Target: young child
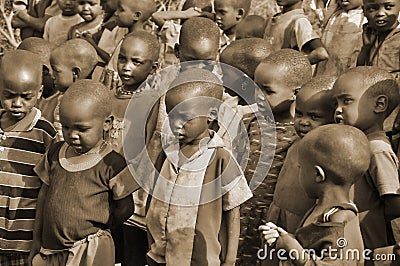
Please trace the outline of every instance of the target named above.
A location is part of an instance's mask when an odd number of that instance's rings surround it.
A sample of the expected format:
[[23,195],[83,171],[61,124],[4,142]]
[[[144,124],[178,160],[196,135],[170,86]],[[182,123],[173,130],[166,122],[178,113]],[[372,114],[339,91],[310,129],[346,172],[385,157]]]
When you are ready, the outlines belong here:
[[77,0],[57,0],[57,3],[62,12],[62,13],[48,19],[45,24],[44,29],[43,38],[51,43],[53,47],[56,47],[68,40],[68,34],[70,27],[83,21],[83,19],[79,16],[77,8],[78,7]]
[[50,62],[51,48],[50,43],[42,38],[36,37],[30,37],[23,40],[20,44],[17,49],[30,51],[38,55],[42,61],[43,67],[42,80],[43,90],[42,97],[47,98],[54,94],[56,91],[54,88],[54,84],[52,76],[52,70]]
[[[131,33],[135,31],[141,31],[145,30],[146,23],[151,16],[156,10],[156,4],[154,0],[133,1],[129,0],[118,0],[118,8],[116,12],[117,18],[117,23],[119,27],[128,29],[128,33]],[[112,89],[119,82],[118,79],[117,67],[118,57],[122,41],[122,38],[115,48],[111,55],[110,60],[103,72],[103,74],[100,80],[102,82]]]
[[[315,199],[309,198],[307,194],[300,185],[299,178],[299,169],[297,166],[299,162],[298,153],[299,141],[296,141],[290,148],[287,153],[284,163],[278,177],[275,191],[272,203],[268,211],[266,220],[273,223],[287,231],[289,233],[294,234],[306,212],[315,204]],[[329,76],[319,76],[314,78],[309,82],[304,85],[296,96],[296,107],[294,121],[294,126],[299,137],[302,138],[312,130],[322,125],[334,123],[334,104],[330,92],[336,79]],[[272,261],[269,264],[274,265]]]
[[393,73],[395,77],[399,77],[400,61],[400,26],[399,19],[400,5],[399,1],[393,0],[364,0],[364,12],[365,16],[368,20],[368,24],[363,28],[363,46],[360,54],[358,58],[357,65],[372,66],[376,66]]
[[[243,116],[243,122],[247,130],[247,137],[250,144],[250,148],[245,173],[245,177],[253,191],[254,196],[242,206],[241,219],[242,236],[246,237],[239,248],[238,255],[248,265],[255,265],[257,252],[260,245],[259,239],[258,226],[266,223],[266,216],[274,195],[276,183],[288,150],[298,137],[294,128],[293,117],[290,111],[296,91],[300,89],[302,85],[308,82],[312,76],[311,66],[308,60],[300,52],[289,49],[285,49],[272,53],[258,65],[255,71],[255,81],[264,95],[257,100],[259,112]],[[265,106],[264,101],[269,102],[275,124],[270,123],[271,118]],[[262,116],[266,121],[259,120],[257,116]],[[275,149],[275,155],[270,151]],[[255,185],[255,181],[262,182]],[[276,132],[270,129],[274,127]]]
[[115,265],[114,246],[109,229],[122,223],[133,213],[133,202],[131,193],[139,188],[129,170],[123,157],[112,149],[103,138],[104,132],[110,130],[112,121],[110,100],[110,93],[101,83],[89,80],[80,80],[72,85],[66,93],[61,102],[60,109],[60,120],[63,126],[64,141],[54,144],[34,169],[43,183],[39,194],[34,236],[34,242],[31,255],[36,255],[33,260],[33,265],[88,265]]
[[223,88],[217,77],[207,70],[192,68],[181,73],[171,86],[165,97],[167,111],[169,118],[169,125],[175,139],[173,143],[167,143],[166,151],[167,159],[164,163],[154,188],[148,212],[146,217],[149,235],[150,249],[148,253],[149,265],[198,265],[206,263],[212,265],[234,265],[235,261],[240,227],[239,214],[239,206],[251,197],[251,192],[237,163],[229,151],[224,148],[222,139],[214,132],[209,130],[210,123],[217,118],[217,111],[222,101]]
[[[128,160],[136,158],[144,147],[139,145],[129,145],[130,149],[123,150],[123,130],[129,130],[129,135],[125,135],[125,140],[132,143],[132,139],[144,139],[143,129],[137,125],[146,125],[146,115],[150,110],[152,104],[160,95],[155,92],[156,89],[150,81],[141,86],[142,82],[145,82],[147,77],[157,69],[157,60],[159,55],[160,47],[157,37],[145,31],[138,31],[129,34],[125,37],[122,43],[118,60],[118,72],[119,76],[122,81],[122,85],[118,86],[114,91],[114,96],[111,100],[113,119],[113,126],[109,134],[109,139],[113,145],[113,148]],[[119,237],[123,239],[123,254],[122,265],[146,265],[146,254],[148,247],[145,218],[145,206],[147,197],[147,193],[141,189],[134,193],[135,209],[134,215],[122,226],[122,235]],[[134,121],[126,121],[125,112],[135,113]],[[128,123],[135,124],[128,129]],[[116,233],[112,235],[117,239]]]
[[319,75],[329,75],[338,76],[349,69],[356,66],[358,54],[360,53],[362,46],[362,26],[364,22],[364,17],[362,7],[362,0],[352,0],[348,1],[340,0],[338,3],[338,8],[328,19],[324,27],[321,39],[329,54],[329,59],[321,62],[317,65],[316,74]]
[[285,0],[277,1],[278,5],[282,7],[282,12],[275,15],[269,19],[267,21],[264,37],[266,39],[271,43],[275,51],[286,48],[296,49],[304,53],[308,58],[311,64],[315,64],[328,59],[328,54],[326,50],[323,46],[319,37],[314,31],[310,22],[302,9],[303,0],[295,0],[291,1]]
[[[367,171],[370,160],[369,143],[363,132],[353,127],[342,125],[326,125],[317,128],[308,133],[299,143],[299,154],[300,172],[299,177],[300,183],[310,198],[319,199],[304,217],[294,236],[272,223],[268,223],[259,227],[267,244],[271,245],[276,241],[275,250],[283,249],[287,252],[284,256],[288,258],[290,265],[322,264],[327,265],[363,265],[363,245],[357,213],[357,208],[350,198],[350,187]],[[360,256],[349,257],[348,250],[358,250]],[[345,246],[340,242],[341,238],[346,241]],[[316,253],[307,253],[311,249]]]
[[58,133],[57,139],[62,141],[61,125],[59,121],[59,104],[64,93],[70,85],[79,79],[84,79],[88,77],[94,68],[97,62],[97,55],[95,50],[87,41],[80,39],[72,39],[74,40],[69,40],[52,51],[50,60],[54,77],[54,83],[57,93],[48,98],[41,101],[38,105],[39,109],[43,112],[43,116],[51,122],[53,123]]
[[237,24],[235,34],[236,40],[247,38],[263,38],[265,29],[265,24],[266,22],[264,18],[260,16],[256,15],[252,15],[245,17],[241,22]]
[[224,48],[230,44],[230,42],[235,40],[236,36],[236,27],[247,15],[249,11],[251,4],[251,0],[214,0],[214,7],[216,14],[216,21],[222,32],[221,36],[220,47],[220,51],[222,52]]
[[365,247],[372,250],[378,247],[388,246],[393,235],[386,222],[400,216],[400,188],[398,172],[398,160],[391,147],[388,139],[383,129],[383,123],[385,119],[400,102],[399,86],[390,74],[383,70],[376,67],[356,67],[341,75],[335,83],[332,91],[337,103],[335,118],[336,122],[355,126],[364,132],[368,138],[372,155],[368,171],[360,181],[355,184],[354,191],[354,201],[359,210],[360,225]]
[[68,39],[77,38],[86,38],[86,36],[90,37],[91,36],[99,31],[102,25],[103,19],[103,13],[102,8],[100,4],[100,0],[78,0],[78,10],[79,14],[83,19],[84,21],[71,27],[68,34]]
[[[179,42],[180,31],[183,23],[188,19],[194,17],[206,17],[211,18],[212,13],[212,4],[210,0],[187,0],[184,4],[181,11],[159,11],[152,14],[152,18],[159,28],[158,35],[161,41],[164,45],[162,53],[162,56],[160,56],[160,66],[161,68],[178,63],[179,61],[174,54],[174,50],[175,44]],[[180,24],[173,21],[178,19],[180,19]]]
[[50,123],[41,117],[41,112],[34,106],[42,91],[42,63],[38,56],[28,51],[18,50],[8,52],[3,56],[0,65],[0,100],[2,108],[0,115],[0,126],[1,144],[0,151],[2,158],[0,162],[0,177],[2,181],[1,199],[3,198],[1,219],[0,226],[3,232],[0,241],[0,265],[27,265],[32,243],[37,199],[41,184],[40,180],[33,170],[34,166],[38,163],[57,133]]

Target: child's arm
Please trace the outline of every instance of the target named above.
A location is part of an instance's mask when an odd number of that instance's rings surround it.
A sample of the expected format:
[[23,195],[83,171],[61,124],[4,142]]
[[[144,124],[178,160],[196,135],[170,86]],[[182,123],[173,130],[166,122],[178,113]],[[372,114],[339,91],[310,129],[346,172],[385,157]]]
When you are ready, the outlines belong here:
[[227,237],[226,241],[227,245],[225,260],[222,264],[222,266],[235,265],[236,258],[239,241],[240,227],[240,207],[237,207],[225,212],[226,217],[227,233]]
[[126,221],[134,212],[134,207],[133,198],[131,194],[126,197],[122,199],[114,201],[115,206],[112,211],[112,221],[111,227],[115,227],[120,225]]
[[389,195],[384,195],[380,198],[382,198],[384,202],[384,210],[385,218],[390,221],[399,217],[400,217],[400,195],[394,194],[387,194]]
[[305,44],[302,48],[302,52],[304,52],[309,60],[311,64],[316,64],[319,62],[327,60],[329,57],[329,55],[327,51],[323,45],[321,41],[322,40],[318,38],[313,40],[312,40]]
[[43,223],[42,219],[44,202],[47,196],[48,187],[49,186],[44,183],[43,182],[38,196],[36,210],[35,221],[33,235],[33,242],[31,250],[28,259],[28,263],[30,266],[35,255],[39,253],[41,247],[42,239],[42,233]]
[[92,34],[87,33],[83,33],[81,36],[82,39],[84,39],[90,43],[95,49],[100,58],[107,64],[110,60],[111,59],[111,55],[99,47],[91,35]]
[[357,66],[365,66],[369,60],[370,51],[376,40],[377,36],[376,31],[367,25],[364,25],[363,30],[362,37],[363,43],[363,47],[362,47],[357,59]]
[[197,17],[201,15],[202,15],[202,13],[201,9],[197,8],[189,8],[189,9],[182,11],[161,11],[153,13],[152,17],[157,26],[161,27],[167,20],[182,19],[188,19],[193,17]]
[[31,27],[36,30],[38,31],[42,31],[44,30],[44,26],[46,22],[51,16],[49,15],[45,15],[44,17],[38,18],[32,16],[28,14],[26,9],[24,10],[23,10],[16,12],[15,16],[16,16],[20,19],[19,23],[20,22],[25,24],[25,27]]

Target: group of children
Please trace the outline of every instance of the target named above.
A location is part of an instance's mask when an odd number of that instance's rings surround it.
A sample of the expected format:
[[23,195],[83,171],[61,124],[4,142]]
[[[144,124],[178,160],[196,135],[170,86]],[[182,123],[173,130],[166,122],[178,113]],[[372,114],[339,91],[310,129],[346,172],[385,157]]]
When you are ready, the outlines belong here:
[[[398,81],[400,65],[400,3],[396,0],[342,0],[324,2],[322,37],[317,34],[302,8],[303,0],[276,0],[282,11],[269,18],[249,15],[251,0],[186,0],[181,11],[158,11],[155,0],[51,0],[14,1],[15,11],[12,25],[21,29],[22,42],[17,50],[6,52],[0,61],[0,154],[1,210],[0,265],[113,265],[117,262],[127,265],[274,265],[281,263],[300,265],[371,265],[378,254],[393,254],[400,260],[400,230],[396,218],[400,217],[399,147],[400,117],[400,89]],[[308,255],[294,257],[258,256],[265,247]],[[326,252],[328,248],[340,250],[342,255],[333,258]],[[353,250],[359,250],[361,257],[342,256]],[[372,250],[371,260],[362,256],[364,249]]]

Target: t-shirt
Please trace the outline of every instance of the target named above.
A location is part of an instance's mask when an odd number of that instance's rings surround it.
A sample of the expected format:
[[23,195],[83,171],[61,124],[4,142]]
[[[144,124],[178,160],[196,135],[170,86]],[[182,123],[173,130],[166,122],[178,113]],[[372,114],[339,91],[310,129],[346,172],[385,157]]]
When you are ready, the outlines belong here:
[[223,148],[224,142],[217,134],[211,133],[209,141],[205,139],[199,151],[181,165],[177,166],[176,156],[173,150],[170,154],[166,147],[167,159],[164,163],[154,188],[153,197],[146,217],[148,228],[150,247],[148,256],[157,262],[169,265],[220,265],[220,253],[224,254],[225,250],[221,250],[225,241],[219,239],[219,235],[226,234],[223,224],[223,213],[239,206],[253,196],[240,168],[230,152]]
[[[41,185],[40,179],[33,170],[34,166],[38,163],[45,152],[47,148],[55,137],[56,131],[49,122],[41,117],[41,112],[37,109],[33,107],[32,111],[21,120],[12,126],[0,129],[0,187],[1,191],[0,196],[0,228],[1,232],[0,245],[0,253],[21,252],[29,252],[32,244],[34,223],[36,211],[37,199]],[[0,114],[5,114],[3,109]]]
[[53,250],[61,250],[70,248],[73,244],[89,235],[96,233],[100,229],[108,229],[112,212],[110,208],[113,200],[119,200],[128,196],[139,187],[126,165],[125,159],[117,153],[108,145],[99,152],[98,156],[89,161],[83,160],[82,164],[71,163],[65,156],[68,144],[64,142],[59,142],[52,146],[35,168],[35,171],[43,182],[49,186],[47,196],[43,210],[43,223],[42,244],[43,248]]
[[387,229],[384,214],[384,205],[381,199],[382,195],[395,194],[400,194],[400,188],[398,172],[398,160],[391,147],[385,133],[383,132],[377,132],[367,135],[370,142],[370,146],[372,155],[369,169],[365,175],[354,185],[354,202],[357,206],[359,210],[359,215],[360,225],[365,247],[372,250],[378,247],[388,246]]
[[60,14],[59,15],[52,17],[47,20],[45,24],[44,29],[43,39],[48,40],[51,44],[55,46],[55,47],[60,45],[68,40],[68,34],[70,27],[75,25],[83,21],[82,17],[78,14],[71,16],[64,16]]
[[304,13],[303,9],[297,9],[284,13],[279,13],[270,18],[267,22],[264,37],[272,46],[275,51],[285,48],[289,48],[301,51],[304,45],[310,41],[319,38],[319,37],[314,31],[310,22]]

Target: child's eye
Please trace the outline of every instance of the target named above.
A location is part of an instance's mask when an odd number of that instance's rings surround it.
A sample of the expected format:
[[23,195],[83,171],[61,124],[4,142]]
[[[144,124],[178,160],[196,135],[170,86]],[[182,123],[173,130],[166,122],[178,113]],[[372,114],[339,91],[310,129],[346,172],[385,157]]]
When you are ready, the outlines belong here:
[[126,62],[126,58],[122,56],[119,56],[118,58],[118,62],[121,63],[125,63]]
[[385,8],[387,10],[391,10],[393,7],[393,5],[386,5]]
[[350,104],[351,103],[351,99],[346,99],[348,98],[344,99],[343,98],[343,103],[346,104]]
[[302,117],[302,113],[297,111],[295,113],[295,117],[300,118]]
[[312,120],[317,120],[321,118],[320,116],[315,114],[311,114],[310,116]]

